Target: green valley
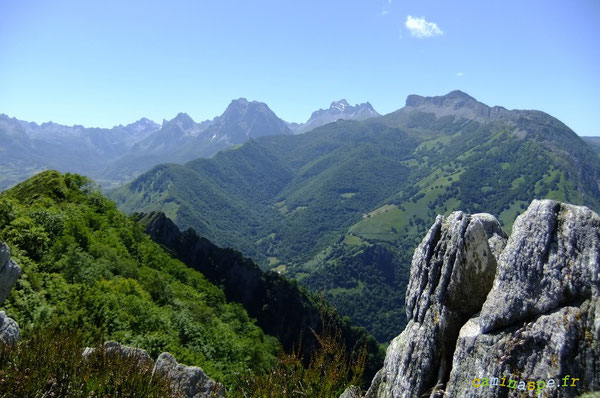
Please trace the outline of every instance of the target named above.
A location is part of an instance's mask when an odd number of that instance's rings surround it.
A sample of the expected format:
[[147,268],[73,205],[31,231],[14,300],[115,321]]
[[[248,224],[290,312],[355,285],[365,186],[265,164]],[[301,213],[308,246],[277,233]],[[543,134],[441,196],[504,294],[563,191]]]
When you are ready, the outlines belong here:
[[508,233],[514,220],[533,198],[552,198],[600,209],[600,157],[566,126],[556,119],[540,111],[510,111],[500,107],[489,107],[461,92],[456,91],[440,97],[409,96],[406,107],[385,116],[364,121],[338,121],[297,136],[260,137],[234,149],[224,151],[209,159],[198,159],[184,165],[165,164],[157,166],[128,185],[109,194],[125,212],[163,210],[181,228],[193,227],[199,234],[223,246],[231,246],[256,259],[264,267],[284,272],[332,302],[340,312],[366,328],[383,342],[398,334],[405,324],[404,294],[411,257],[416,245],[437,214],[445,214],[458,209],[473,213],[488,212],[498,217]]

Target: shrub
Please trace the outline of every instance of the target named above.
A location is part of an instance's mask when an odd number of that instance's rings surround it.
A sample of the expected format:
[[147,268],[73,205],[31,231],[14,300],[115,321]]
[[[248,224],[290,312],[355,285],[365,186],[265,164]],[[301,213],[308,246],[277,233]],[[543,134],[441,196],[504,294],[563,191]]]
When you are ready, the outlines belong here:
[[304,367],[300,349],[293,351],[289,354],[281,353],[278,362],[270,371],[260,374],[248,374],[243,377],[230,395],[234,397],[265,397],[274,398],[307,397],[322,398],[339,397],[348,384],[361,385],[365,366],[367,354],[366,346],[353,356],[349,357],[343,342],[341,331],[325,324],[321,335],[315,334],[320,346],[313,352],[308,367]]

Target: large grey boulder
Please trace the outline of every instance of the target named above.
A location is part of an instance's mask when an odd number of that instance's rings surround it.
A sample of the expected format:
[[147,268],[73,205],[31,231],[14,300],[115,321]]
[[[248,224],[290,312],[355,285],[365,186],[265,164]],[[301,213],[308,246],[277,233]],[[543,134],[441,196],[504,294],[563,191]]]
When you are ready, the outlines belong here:
[[0,344],[12,345],[16,344],[19,338],[19,328],[17,322],[10,318],[5,315],[4,311],[0,311]]
[[10,251],[8,247],[5,243],[0,241],[0,304],[4,301],[9,294],[13,286],[20,275],[20,268],[12,259],[10,255]]
[[207,376],[202,369],[198,367],[179,364],[171,354],[166,352],[159,355],[155,365],[154,372],[158,372],[164,375],[171,380],[171,386],[174,391],[181,394],[187,398],[200,398],[225,397],[225,392],[224,387]]
[[454,212],[445,219],[439,216],[415,252],[412,261],[410,278],[406,296],[408,324],[402,334],[393,340],[388,348],[383,369],[376,375],[366,397],[415,397],[443,388],[451,369],[454,346],[460,329],[467,320],[479,310],[492,286],[496,270],[496,256],[504,247],[506,237],[497,220],[488,214],[469,215],[462,212]]
[[[445,220],[440,216],[414,254],[406,300],[409,322],[405,330],[389,346],[383,368],[376,375],[366,397],[446,396],[451,397],[490,397],[525,396],[574,397],[587,392],[600,390],[600,217],[589,209],[548,200],[533,201],[525,213],[515,220],[512,235],[503,249],[504,239],[497,223],[491,216],[474,215],[469,217],[461,213],[454,213]],[[483,225],[484,238],[476,225]],[[491,277],[488,271],[493,268],[495,272]]]
[[[574,397],[584,392],[600,390],[600,217],[589,209],[548,200],[532,202],[527,211],[516,220],[512,234],[500,258],[497,277],[479,316],[471,319],[460,331],[447,391],[448,396],[478,397],[483,395],[493,397],[521,395],[528,382],[534,381],[536,390],[548,397]],[[502,387],[472,387],[485,379],[502,377],[517,381],[516,388]],[[548,388],[549,383],[561,387]]]

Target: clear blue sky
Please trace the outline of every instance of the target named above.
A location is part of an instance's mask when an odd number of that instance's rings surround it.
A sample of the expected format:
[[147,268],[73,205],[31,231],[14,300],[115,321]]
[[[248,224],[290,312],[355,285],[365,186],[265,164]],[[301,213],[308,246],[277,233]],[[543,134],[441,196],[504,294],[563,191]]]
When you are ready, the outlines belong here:
[[193,1],[62,1],[0,0],[0,112],[25,120],[105,127],[132,122],[144,116],[160,122],[184,110],[198,122],[219,115],[233,98],[243,97],[266,102],[283,120],[305,122],[312,111],[328,106],[331,101],[345,97],[351,104],[368,101],[382,114],[402,107],[408,94],[441,95],[457,88],[490,105],[542,110],[559,118],[581,135],[600,135],[600,0],[411,1],[401,0],[249,1],[235,0]]

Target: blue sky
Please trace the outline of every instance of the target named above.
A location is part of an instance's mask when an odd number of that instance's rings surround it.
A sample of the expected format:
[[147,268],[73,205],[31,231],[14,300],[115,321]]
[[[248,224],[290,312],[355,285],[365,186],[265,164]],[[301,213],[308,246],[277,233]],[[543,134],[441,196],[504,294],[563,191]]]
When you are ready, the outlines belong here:
[[457,88],[485,103],[520,109],[540,109],[559,118],[581,135],[600,135],[600,0],[412,1],[388,0],[340,1],[230,0],[208,1],[61,1],[0,0],[0,112],[25,120],[105,127],[129,123],[145,116],[159,122],[184,110],[198,122],[219,115],[232,99],[242,97],[267,103],[283,120],[304,122],[315,109],[327,107],[330,102],[344,97],[352,104],[368,101],[382,114],[401,108],[408,94],[441,95]]

